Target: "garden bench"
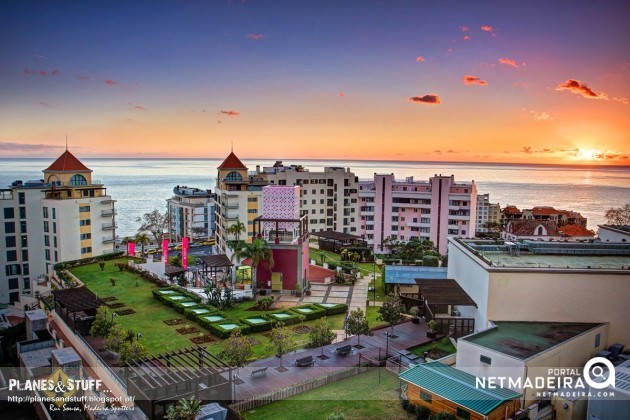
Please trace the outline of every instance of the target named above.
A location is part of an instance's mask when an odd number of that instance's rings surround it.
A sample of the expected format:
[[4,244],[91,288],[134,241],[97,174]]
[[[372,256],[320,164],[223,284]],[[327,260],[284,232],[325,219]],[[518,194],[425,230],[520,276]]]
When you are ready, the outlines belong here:
[[345,345],[335,349],[335,353],[338,355],[343,356],[345,356],[351,353],[352,351],[352,346],[350,345]]
[[251,376],[253,376],[260,373],[261,374],[266,374],[268,368],[267,367],[263,367],[252,371],[250,375]]
[[297,359],[295,362],[295,365],[299,367],[304,367],[311,366],[314,364],[314,360],[312,356],[311,357],[310,355],[305,357]]

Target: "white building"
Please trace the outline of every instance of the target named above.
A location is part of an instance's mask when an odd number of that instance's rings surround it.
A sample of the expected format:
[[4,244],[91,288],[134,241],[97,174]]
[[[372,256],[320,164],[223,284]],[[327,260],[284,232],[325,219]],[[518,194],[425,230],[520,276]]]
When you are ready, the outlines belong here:
[[598,225],[599,229],[599,234],[598,234],[600,241],[605,242],[614,242],[621,243],[630,242],[630,226],[616,225]]
[[474,240],[449,239],[449,251],[448,278],[454,279],[477,304],[475,315],[475,330],[480,331],[490,326],[490,320],[512,321],[609,323],[608,343],[630,343],[630,331],[627,327],[628,296],[630,296],[630,244],[600,244],[526,241],[520,243]]
[[325,167],[323,172],[312,172],[299,165],[286,166],[279,161],[271,167],[264,167],[263,171],[271,185],[301,186],[301,197],[300,206],[302,215],[308,215],[310,232],[318,232],[324,230],[330,230],[354,234],[358,231],[359,219],[357,208],[358,190],[358,178],[349,168],[335,167]]
[[13,303],[20,300],[21,295],[30,296],[33,289],[32,282],[44,277],[55,263],[107,254],[114,251],[116,221],[115,201],[108,195],[102,182],[92,179],[92,172],[67,150],[45,170],[43,179],[32,181],[16,181],[8,188],[0,190],[0,212],[3,222],[0,228],[0,261],[3,266],[0,270],[0,303]]
[[475,232],[477,201],[477,190],[474,182],[456,183],[453,175],[449,176],[436,175],[427,181],[416,181],[411,177],[407,177],[405,181],[396,181],[393,174],[383,175],[375,174],[373,180],[359,182],[359,201],[358,206],[360,219],[358,235],[364,236],[375,252],[382,252],[381,245],[384,240],[389,237],[394,240],[406,241],[414,238],[432,240],[442,255],[447,252],[447,238],[452,237],[474,238]]
[[477,197],[476,226],[476,233],[487,233],[490,231],[485,227],[487,223],[500,223],[501,214],[500,203],[491,203],[490,198],[488,193],[484,194],[478,194]]
[[169,233],[171,241],[180,242],[184,236],[194,239],[206,239],[214,236],[215,230],[215,195],[209,190],[205,190],[197,188],[190,188],[186,186],[176,186],[173,190],[173,197],[167,200],[168,214]]

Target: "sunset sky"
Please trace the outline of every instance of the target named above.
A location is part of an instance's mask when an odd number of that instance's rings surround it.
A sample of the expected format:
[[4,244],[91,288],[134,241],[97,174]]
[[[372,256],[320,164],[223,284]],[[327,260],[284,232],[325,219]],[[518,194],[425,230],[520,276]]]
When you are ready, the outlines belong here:
[[630,1],[431,2],[427,1],[153,1],[21,1],[0,2],[0,157],[57,156],[64,148],[66,134],[72,151],[79,157],[225,157],[233,140],[235,153],[244,158],[332,158],[630,165]]

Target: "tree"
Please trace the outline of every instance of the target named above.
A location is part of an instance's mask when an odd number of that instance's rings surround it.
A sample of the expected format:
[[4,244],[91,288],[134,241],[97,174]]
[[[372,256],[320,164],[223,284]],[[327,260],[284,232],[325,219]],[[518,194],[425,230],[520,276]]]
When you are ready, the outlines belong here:
[[316,320],[309,334],[309,342],[310,346],[315,347],[321,347],[322,353],[320,357],[322,359],[327,358],[324,354],[324,346],[332,343],[336,336],[336,335],[332,330],[331,324],[327,321],[326,317]]
[[164,230],[166,229],[168,221],[168,217],[166,213],[162,213],[157,209],[150,212],[146,213],[140,218],[135,221],[142,223],[138,231],[140,233],[145,232],[149,232],[154,238],[159,247],[162,242],[164,234]]
[[248,338],[242,335],[240,329],[236,329],[231,334],[229,338],[225,340],[223,349],[220,353],[220,357],[230,365],[235,367],[240,368],[246,365],[249,358],[252,356],[253,352],[252,345]]
[[606,219],[608,224],[615,225],[630,225],[630,204],[625,204],[624,206],[617,208],[611,208],[607,210],[604,216]]
[[169,406],[166,413],[166,419],[171,420],[194,420],[197,416],[201,410],[201,405],[200,401],[193,398],[189,399],[184,399],[180,400],[175,404]]
[[101,270],[102,271],[103,271],[105,266],[105,262],[103,260],[99,260],[98,264]]
[[111,312],[107,306],[103,305],[97,309],[96,315],[90,330],[90,335],[97,336],[106,337],[109,333],[115,323],[113,321]]
[[122,326],[118,324],[114,324],[111,328],[106,338],[106,347],[110,350],[114,352],[119,352],[123,344],[127,339],[127,331]]
[[394,325],[401,322],[403,318],[404,307],[398,295],[390,294],[385,301],[378,311],[379,313],[379,317],[378,319],[386,322],[390,324],[392,331],[392,337],[394,334]]
[[193,237],[195,238],[199,238],[199,237],[204,235],[207,231],[205,227],[201,226],[195,226],[190,229]]
[[124,341],[120,347],[120,362],[125,363],[131,360],[138,359],[146,357],[149,353],[145,346],[137,340],[133,340],[129,341]]
[[361,348],[360,341],[360,335],[370,335],[370,330],[369,325],[364,313],[360,307],[355,310],[351,311],[348,317],[346,327],[346,332],[350,335],[357,335],[357,348]]
[[283,355],[295,349],[297,344],[293,336],[288,329],[285,328],[283,322],[278,322],[271,332],[270,337],[271,341],[267,349],[274,350],[276,354],[280,356],[280,369],[284,369],[283,366]]
[[138,232],[140,233],[137,233],[134,239],[135,243],[140,245],[141,247],[142,256],[146,255],[145,254],[145,245],[147,245],[150,243],[150,239],[146,233]]
[[240,234],[246,232],[246,226],[241,222],[237,220],[237,222],[236,222],[230,226],[227,230],[229,234],[233,234],[234,235],[237,242],[240,240]]
[[258,238],[251,243],[240,242],[240,247],[236,249],[232,257],[242,260],[249,258],[252,260],[252,292],[255,297],[257,282],[257,267],[261,264],[270,271],[274,267],[273,253],[267,242],[264,239]]
[[316,254],[319,256],[321,263],[322,267],[324,265],[326,257],[327,257],[326,252],[322,250],[321,250]]

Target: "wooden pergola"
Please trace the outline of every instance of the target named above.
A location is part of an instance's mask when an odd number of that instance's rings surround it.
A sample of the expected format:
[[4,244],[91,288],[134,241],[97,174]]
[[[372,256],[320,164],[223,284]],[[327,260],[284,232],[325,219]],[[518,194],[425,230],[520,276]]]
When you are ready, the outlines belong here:
[[318,244],[320,249],[333,252],[339,252],[341,249],[351,247],[366,247],[366,241],[360,236],[330,230],[314,232],[312,235],[318,237]]
[[225,272],[228,277],[230,277],[233,264],[231,260],[224,254],[220,254],[216,255],[204,256],[198,257],[202,264],[201,272],[207,277],[209,275],[216,278],[217,274],[220,272]]
[[55,303],[55,311],[74,331],[87,336],[96,315],[97,309],[105,303],[86,287],[77,287],[75,288],[53,290],[52,293]]
[[198,346],[173,351],[134,360],[127,362],[129,373],[127,377],[127,390],[129,395],[135,397],[134,403],[150,418],[160,418],[164,416],[169,405],[175,404],[183,398],[194,398],[202,403],[218,402],[229,403],[233,402],[233,368],[203,347]]

